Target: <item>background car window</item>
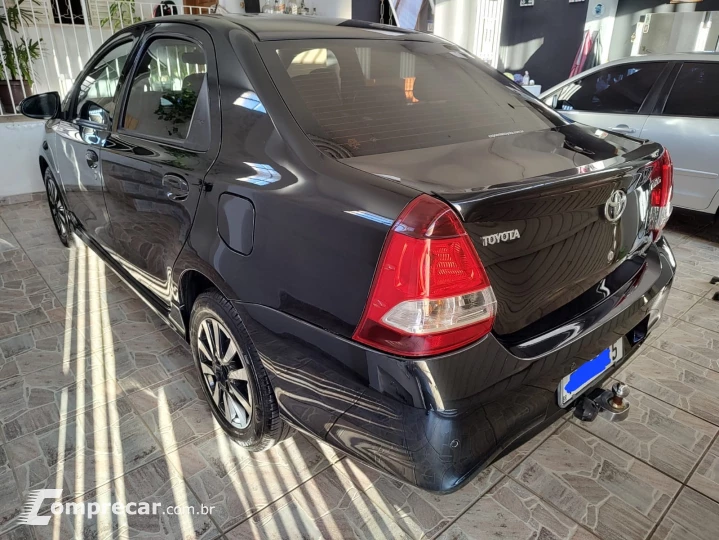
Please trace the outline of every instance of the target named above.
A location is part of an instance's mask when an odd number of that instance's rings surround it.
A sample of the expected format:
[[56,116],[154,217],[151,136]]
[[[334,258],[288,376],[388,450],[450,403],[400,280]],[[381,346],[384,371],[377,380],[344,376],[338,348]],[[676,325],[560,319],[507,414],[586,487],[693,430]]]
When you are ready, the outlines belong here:
[[719,117],[719,100],[717,94],[719,87],[719,63],[684,63],[678,75],[664,108],[664,114],[687,116]]
[[127,130],[157,137],[183,139],[187,137],[197,101],[206,79],[206,57],[200,45],[186,41],[174,39],[158,39],[152,42],[140,61],[133,78],[126,108],[123,127]]
[[[615,66],[600,70],[562,88],[555,94],[557,99],[556,108],[562,110],[572,110],[611,113],[637,113],[663,68],[665,63],[640,63]],[[554,94],[548,100],[554,99]]]
[[80,83],[75,110],[75,118],[94,121],[100,123],[107,121],[112,122],[115,106],[115,95],[122,70],[133,47],[135,41],[129,41],[119,45],[111,50],[100,59]]

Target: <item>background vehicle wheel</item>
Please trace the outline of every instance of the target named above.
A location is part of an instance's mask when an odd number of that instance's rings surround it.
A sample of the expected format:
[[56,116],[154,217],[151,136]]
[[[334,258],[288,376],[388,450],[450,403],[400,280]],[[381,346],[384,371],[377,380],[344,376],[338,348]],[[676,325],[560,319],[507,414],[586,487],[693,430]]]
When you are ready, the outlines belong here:
[[190,322],[190,338],[193,355],[205,396],[216,419],[227,433],[239,444],[251,451],[267,450],[293,433],[291,427],[281,420],[277,403],[267,374],[239,316],[228,300],[216,290],[200,294],[193,307]]
[[43,180],[45,184],[48,202],[49,207],[56,230],[61,242],[68,248],[69,246],[70,223],[68,210],[64,198],[56,181],[49,167],[45,171]]

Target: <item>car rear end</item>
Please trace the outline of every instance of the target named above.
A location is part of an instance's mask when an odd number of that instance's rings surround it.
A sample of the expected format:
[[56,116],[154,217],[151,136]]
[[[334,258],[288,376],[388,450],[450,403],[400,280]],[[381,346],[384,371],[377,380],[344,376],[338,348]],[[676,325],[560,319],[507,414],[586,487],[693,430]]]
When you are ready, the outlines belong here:
[[[527,94],[456,47],[438,42],[395,42],[353,41],[342,45],[324,40],[281,42],[259,49],[294,118],[324,156],[356,171],[412,187],[416,192],[397,215],[381,216],[388,232],[372,263],[374,272],[364,308],[350,337],[291,318],[273,322],[259,307],[243,306],[243,314],[262,343],[284,415],[290,422],[374,466],[430,491],[453,491],[497,457],[555,419],[625,362],[659,322],[675,272],[675,261],[662,232],[671,212],[672,170],[670,155],[659,145],[568,123]],[[394,62],[404,84],[402,95],[387,94],[398,112],[394,117],[372,110],[388,70],[394,72]],[[312,71],[304,64],[311,55],[333,59]],[[320,410],[336,404],[337,415],[324,417]],[[352,77],[351,56],[355,54],[361,69]],[[290,349],[298,361],[279,360]],[[380,196],[373,184],[363,196]],[[299,78],[293,82],[285,76],[295,69]]]

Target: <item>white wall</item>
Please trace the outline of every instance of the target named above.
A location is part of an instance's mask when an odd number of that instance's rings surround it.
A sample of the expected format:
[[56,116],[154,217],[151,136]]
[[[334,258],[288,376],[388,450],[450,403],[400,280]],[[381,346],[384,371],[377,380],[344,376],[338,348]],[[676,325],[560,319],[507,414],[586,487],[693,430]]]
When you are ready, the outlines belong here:
[[315,7],[317,8],[318,16],[343,18],[350,19],[352,12],[352,0],[305,0],[305,4],[311,11]]
[[108,28],[100,29],[96,27],[91,27],[88,32],[84,26],[77,26],[74,32],[72,26],[53,24],[38,28],[43,41],[43,48],[45,55],[34,63],[35,79],[34,93],[38,93],[55,90],[64,95],[76,77],[97,48],[114,33]]
[[[30,40],[42,39],[43,56],[33,63],[36,84],[34,91],[38,93],[53,90],[64,93],[92,55],[116,30],[112,27],[117,25],[117,31],[121,28],[117,16],[105,22],[105,27],[100,26],[101,21],[107,17],[110,6],[114,0],[86,0],[85,19],[91,23],[87,25],[81,23],[75,25],[54,23],[51,5],[57,0],[37,0],[33,9],[35,23],[29,23],[22,27],[20,35]],[[133,3],[135,17],[144,20],[151,18],[153,11],[160,0],[142,2],[137,0]],[[184,4],[182,0],[174,0],[181,14]]]
[[[601,63],[606,63],[609,59],[609,52],[610,46],[618,4],[618,0],[590,0],[588,7],[585,26],[585,30],[598,31],[600,38],[602,47],[601,52]],[[601,15],[597,15],[595,8],[599,5],[603,7]]]
[[477,14],[478,1],[474,0],[436,0],[435,9],[435,14],[434,33],[439,36],[449,40],[469,50],[474,52],[475,46]]
[[496,66],[498,61],[503,5],[503,0],[435,0],[434,33],[468,50],[492,65]]
[[38,159],[40,147],[44,130],[44,121],[20,121],[18,122],[0,122],[0,171],[0,197],[35,192],[44,190],[39,170]]

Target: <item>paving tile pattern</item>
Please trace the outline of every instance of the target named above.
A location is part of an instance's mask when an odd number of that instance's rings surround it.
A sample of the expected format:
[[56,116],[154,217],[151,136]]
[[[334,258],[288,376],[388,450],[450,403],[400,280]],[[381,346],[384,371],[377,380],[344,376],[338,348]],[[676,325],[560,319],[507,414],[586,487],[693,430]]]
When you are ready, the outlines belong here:
[[[456,493],[442,496],[427,493],[378,472],[300,433],[267,452],[253,455],[231,441],[214,422],[199,385],[189,348],[79,240],[68,250],[59,244],[43,197],[32,195],[0,201],[0,538],[16,540],[71,538],[209,539],[380,538],[628,540],[715,540],[719,535],[719,304],[710,299],[719,288],[708,283],[719,271],[719,228],[685,215],[675,214],[666,235],[674,249],[680,267],[662,320],[639,352],[614,376],[630,385],[633,407],[626,421],[582,423],[568,414],[489,467]],[[140,501],[162,505],[212,506],[212,514],[156,515],[53,516],[50,527],[19,525],[20,511],[32,489],[63,489],[62,502],[106,503]],[[45,515],[52,501],[44,501]]]

